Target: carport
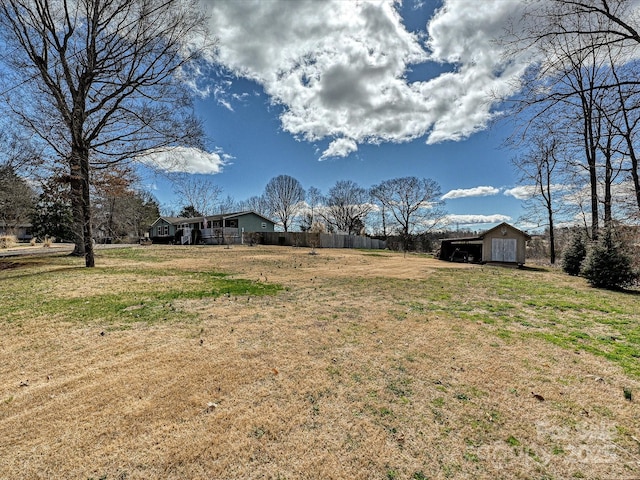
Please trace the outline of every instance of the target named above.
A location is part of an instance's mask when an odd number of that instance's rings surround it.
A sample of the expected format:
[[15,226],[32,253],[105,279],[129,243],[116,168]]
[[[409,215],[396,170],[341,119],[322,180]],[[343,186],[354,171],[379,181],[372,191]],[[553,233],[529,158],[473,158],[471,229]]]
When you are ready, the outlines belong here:
[[468,237],[445,239],[441,241],[441,246],[439,259],[457,262],[461,262],[480,263],[482,260],[482,247],[483,243],[482,238],[477,236],[478,237]]
[[525,262],[526,242],[531,239],[530,235],[506,223],[502,223],[477,236],[445,239],[441,240],[441,246],[439,259],[451,261],[479,263],[494,263],[523,265]]

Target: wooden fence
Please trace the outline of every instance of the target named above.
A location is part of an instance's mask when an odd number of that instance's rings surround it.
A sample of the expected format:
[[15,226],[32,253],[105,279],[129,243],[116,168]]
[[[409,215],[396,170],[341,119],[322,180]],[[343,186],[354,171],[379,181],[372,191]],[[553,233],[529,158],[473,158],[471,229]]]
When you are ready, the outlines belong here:
[[292,246],[318,248],[350,248],[373,249],[385,249],[387,245],[385,241],[362,236],[334,234],[324,234],[300,232],[260,232],[262,233],[249,234],[250,239],[245,238],[245,243],[249,243],[253,240],[254,242],[269,245]]

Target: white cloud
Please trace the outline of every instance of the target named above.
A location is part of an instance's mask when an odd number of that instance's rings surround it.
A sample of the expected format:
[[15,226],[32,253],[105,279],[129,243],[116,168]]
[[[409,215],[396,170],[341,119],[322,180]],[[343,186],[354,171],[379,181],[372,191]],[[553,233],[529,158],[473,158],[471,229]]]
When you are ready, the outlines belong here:
[[[523,185],[508,189],[507,189],[502,193],[506,196],[511,196],[519,200],[527,200],[539,194],[539,187],[532,185]],[[550,187],[552,192],[559,192],[566,191],[573,188],[567,185],[557,184],[552,184]]]
[[494,187],[488,186],[479,186],[474,188],[464,189],[457,189],[451,190],[442,196],[442,200],[454,199],[461,198],[472,197],[489,196],[498,194],[500,191],[500,189]]
[[332,157],[345,157],[358,149],[357,143],[353,140],[349,139],[341,138],[337,139],[330,143],[329,147],[325,150],[320,158],[324,159]]
[[[284,107],[280,120],[284,130],[306,141],[332,140],[320,158],[344,156],[356,150],[358,144],[389,142],[406,142],[424,137],[428,143],[462,139],[485,127],[495,114],[493,110],[498,98],[513,93],[525,63],[514,61],[504,65],[500,49],[493,40],[520,3],[500,0],[484,0],[480,3],[466,0],[446,0],[429,24],[429,43],[424,45],[423,36],[407,31],[397,10],[399,3],[394,0],[360,1],[247,1],[204,2],[211,10],[211,29],[218,38],[217,61],[236,75],[248,78],[261,84],[273,103]],[[406,76],[410,67],[427,62],[453,63],[452,70],[436,77],[408,83]]]
[[511,217],[503,214],[481,215],[477,215],[469,214],[465,215],[451,214],[446,217],[446,223],[449,225],[456,225],[454,224],[463,225],[492,224],[511,221]]
[[537,190],[535,185],[525,185],[523,186],[518,186],[504,191],[504,196],[511,196],[519,200],[526,200],[531,198],[535,195]]
[[176,173],[207,174],[216,174],[221,172],[229,157],[223,154],[215,152],[207,152],[193,148],[181,147],[174,147],[174,148],[156,151],[151,151],[142,156],[138,157],[138,160],[147,165],[167,172]]

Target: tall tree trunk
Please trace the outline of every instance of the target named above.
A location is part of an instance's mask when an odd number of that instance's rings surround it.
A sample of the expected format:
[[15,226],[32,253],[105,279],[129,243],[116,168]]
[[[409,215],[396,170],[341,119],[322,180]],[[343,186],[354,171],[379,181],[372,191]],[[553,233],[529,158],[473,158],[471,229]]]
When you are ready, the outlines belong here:
[[640,177],[638,169],[639,169],[638,160],[635,154],[635,151],[632,150],[629,155],[631,160],[631,174],[635,191],[635,195],[638,208],[638,212],[640,215]]
[[383,235],[386,241],[387,236],[386,221],[386,211],[384,203],[382,206],[382,221]]
[[638,209],[638,213],[640,214],[640,181],[639,164],[631,134],[628,131],[624,136],[627,146],[628,152],[627,152],[630,162],[630,171],[635,193],[635,198]]
[[598,193],[597,189],[598,185],[595,159],[589,162],[590,195],[591,219],[591,236],[594,241],[598,238],[599,226],[599,218],[598,209],[599,205],[598,198]]
[[554,219],[552,192],[552,176],[551,168],[549,168],[549,160],[547,157],[546,169],[545,186],[547,191],[545,196],[543,191],[543,196],[546,200],[545,201],[547,209],[549,229],[550,255],[550,264],[555,264],[556,257],[555,242]]
[[73,239],[75,245],[72,254],[74,256],[83,256],[85,253],[83,219],[82,184],[82,176],[81,167],[78,161],[78,157],[72,154],[69,161],[70,169],[70,175],[69,179],[70,185],[70,196],[73,219],[73,226],[72,230],[74,238]]
[[613,219],[612,210],[612,192],[613,170],[611,159],[612,154],[611,145],[611,137],[609,134],[604,154],[605,158],[605,172],[604,197],[603,201],[604,205],[604,224],[606,228],[610,228]]
[[589,175],[590,189],[591,229],[591,239],[596,240],[598,236],[599,226],[599,216],[598,212],[599,204],[598,187],[597,164],[597,139],[599,132],[594,132],[595,128],[593,115],[594,111],[589,100],[583,96],[582,103],[583,101],[584,127],[585,154],[587,162],[587,167]]
[[549,212],[549,232],[550,254],[550,262],[552,265],[555,264],[556,258],[555,240],[555,236],[553,218],[552,212]]
[[83,211],[84,233],[85,257],[85,267],[95,267],[95,262],[93,244],[92,225],[90,195],[90,180],[89,157],[89,153],[88,149],[83,149],[81,158],[82,174],[82,195]]
[[71,167],[71,197],[74,219],[74,228],[76,237],[75,241],[76,245],[74,251],[78,255],[84,254],[86,267],[94,267],[95,263],[93,247],[93,239],[91,221],[90,188],[89,150],[81,146],[73,145],[70,157]]

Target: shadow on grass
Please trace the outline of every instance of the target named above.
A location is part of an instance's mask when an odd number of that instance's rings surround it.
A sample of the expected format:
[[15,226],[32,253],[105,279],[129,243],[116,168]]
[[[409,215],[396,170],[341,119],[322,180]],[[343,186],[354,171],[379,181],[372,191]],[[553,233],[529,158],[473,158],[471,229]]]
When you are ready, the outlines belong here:
[[[53,272],[63,272],[86,268],[84,264],[72,265],[62,265],[55,263],[47,262],[45,257],[36,259],[32,256],[25,256],[20,258],[12,257],[12,260],[0,260],[0,272],[5,272],[21,270],[19,274],[13,274],[4,278],[0,278],[0,281],[5,281],[31,277],[37,275],[47,274]],[[54,257],[63,258],[78,258],[76,257],[71,257],[67,254],[60,254],[58,255],[47,255],[48,258]],[[42,270],[43,267],[50,267],[50,269]]]
[[613,292],[620,293],[633,296],[640,296],[640,287],[638,286],[630,288],[626,288],[622,287],[617,288],[611,287],[612,288],[600,287],[592,286],[592,288],[600,290],[608,291]]
[[539,267],[533,266],[525,265],[518,268],[520,270],[532,272],[548,272],[550,268],[543,267]]

